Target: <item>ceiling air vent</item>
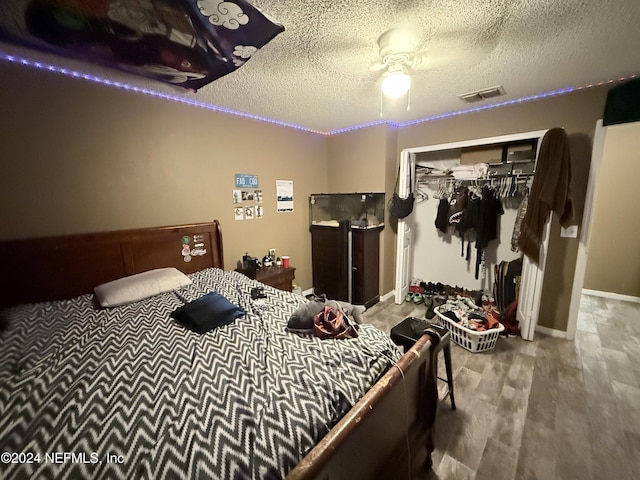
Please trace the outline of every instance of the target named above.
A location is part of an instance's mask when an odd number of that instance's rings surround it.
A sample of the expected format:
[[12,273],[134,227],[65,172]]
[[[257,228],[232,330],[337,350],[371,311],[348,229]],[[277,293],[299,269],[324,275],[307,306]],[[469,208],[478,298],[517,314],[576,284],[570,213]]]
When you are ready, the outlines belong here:
[[472,103],[495,97],[504,95],[505,91],[503,86],[499,85],[499,86],[492,87],[480,90],[459,95],[458,96],[461,100],[467,103]]

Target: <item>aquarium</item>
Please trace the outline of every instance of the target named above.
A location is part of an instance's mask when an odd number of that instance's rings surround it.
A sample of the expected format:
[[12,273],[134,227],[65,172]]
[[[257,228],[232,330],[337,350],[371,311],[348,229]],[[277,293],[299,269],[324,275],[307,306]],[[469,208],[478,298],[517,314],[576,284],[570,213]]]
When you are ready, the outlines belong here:
[[385,193],[340,193],[338,194],[313,194],[309,196],[310,219],[310,225],[329,226],[339,227],[340,222],[349,221],[351,228],[372,228],[384,225]]

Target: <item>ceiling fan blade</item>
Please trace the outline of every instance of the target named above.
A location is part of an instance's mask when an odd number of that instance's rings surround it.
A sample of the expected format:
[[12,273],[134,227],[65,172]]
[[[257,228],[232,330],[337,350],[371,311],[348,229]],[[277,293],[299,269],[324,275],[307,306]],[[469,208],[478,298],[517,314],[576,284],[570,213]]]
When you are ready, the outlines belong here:
[[375,71],[379,71],[385,69],[388,65],[383,62],[384,61],[379,60],[369,65],[369,70],[375,72]]
[[413,70],[423,70],[439,68],[445,66],[450,67],[463,66],[468,67],[476,64],[482,61],[492,52],[495,47],[496,43],[488,41],[479,41],[475,39],[461,37],[463,38],[457,39],[441,40],[425,49],[413,55],[408,65]]
[[417,71],[437,68],[452,63],[457,57],[450,52],[442,50],[443,51],[427,52],[421,52],[413,55],[408,65],[413,70]]

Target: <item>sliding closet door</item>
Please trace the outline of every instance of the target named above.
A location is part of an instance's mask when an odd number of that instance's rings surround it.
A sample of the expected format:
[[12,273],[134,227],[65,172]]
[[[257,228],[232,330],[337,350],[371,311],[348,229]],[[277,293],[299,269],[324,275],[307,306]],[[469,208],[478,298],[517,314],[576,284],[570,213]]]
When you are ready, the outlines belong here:
[[[516,317],[520,323],[521,337],[526,340],[533,341],[534,337],[534,333],[537,326],[542,296],[542,289],[544,277],[547,254],[548,250],[552,216],[550,213],[542,234],[543,241],[540,250],[539,260],[538,264],[534,263],[525,255],[523,255],[523,267],[521,277],[521,284]],[[541,135],[537,145],[536,162],[539,155],[540,149],[544,135]]]
[[541,249],[539,264],[535,264],[527,256],[523,256],[523,266],[521,280],[521,288],[518,303],[517,318],[520,323],[521,335],[523,339],[533,341],[534,337],[534,333],[538,322],[542,293],[542,285],[544,277],[544,268],[546,260],[546,253],[548,249],[551,215],[544,228],[543,236],[544,240]]

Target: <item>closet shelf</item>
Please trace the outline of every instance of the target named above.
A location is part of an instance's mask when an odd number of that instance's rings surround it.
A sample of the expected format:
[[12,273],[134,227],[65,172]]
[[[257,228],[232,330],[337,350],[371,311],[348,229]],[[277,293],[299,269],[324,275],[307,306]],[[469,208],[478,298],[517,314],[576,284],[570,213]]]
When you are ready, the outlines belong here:
[[454,182],[484,182],[498,179],[513,178],[519,179],[520,178],[528,178],[534,176],[535,172],[526,172],[517,173],[510,172],[505,174],[500,173],[484,175],[477,178],[455,178],[452,174],[442,175],[424,174],[418,175],[417,180],[418,183],[434,183],[442,181],[442,180]]

